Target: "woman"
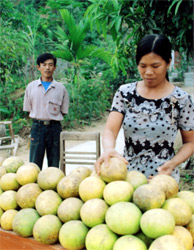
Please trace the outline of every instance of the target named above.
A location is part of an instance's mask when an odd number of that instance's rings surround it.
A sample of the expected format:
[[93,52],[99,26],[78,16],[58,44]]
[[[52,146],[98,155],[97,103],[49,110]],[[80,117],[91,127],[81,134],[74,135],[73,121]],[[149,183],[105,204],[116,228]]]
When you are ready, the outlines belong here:
[[[136,61],[138,69],[142,79],[141,81],[123,85],[118,89],[114,97],[111,110],[105,127],[102,140],[104,152],[96,162],[95,167],[98,174],[100,173],[100,164],[104,161],[108,168],[108,161],[110,157],[117,157],[122,159],[127,165],[129,170],[139,170],[149,178],[151,178],[155,175],[162,174],[172,175],[179,182],[179,173],[177,166],[189,158],[194,152],[194,104],[190,96],[178,87],[169,82],[167,72],[169,68],[171,60],[171,45],[167,37],[160,35],[145,35],[138,45],[136,55]],[[123,126],[125,140],[124,159],[119,153],[115,151],[115,142],[121,126]],[[173,147],[176,135],[179,128],[182,138],[183,145],[175,155]]]

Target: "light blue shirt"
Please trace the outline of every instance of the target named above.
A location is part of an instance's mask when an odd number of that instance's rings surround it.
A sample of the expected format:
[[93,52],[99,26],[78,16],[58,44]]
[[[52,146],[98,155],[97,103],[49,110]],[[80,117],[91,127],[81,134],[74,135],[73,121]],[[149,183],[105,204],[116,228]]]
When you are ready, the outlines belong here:
[[41,82],[45,89],[46,92],[48,88],[51,83],[52,82],[48,82],[42,81]]

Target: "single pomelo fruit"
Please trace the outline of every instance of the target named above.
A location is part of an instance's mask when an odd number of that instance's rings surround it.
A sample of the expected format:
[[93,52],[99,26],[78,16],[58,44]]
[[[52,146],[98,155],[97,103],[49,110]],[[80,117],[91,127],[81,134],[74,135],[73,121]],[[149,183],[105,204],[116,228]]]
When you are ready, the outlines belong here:
[[23,237],[27,237],[32,236],[33,232],[33,229],[34,225],[36,222],[40,217],[38,213],[35,209],[31,208],[25,208],[23,209],[22,209],[15,215],[12,223],[13,231],[17,234]]
[[131,184],[133,186],[134,190],[138,188],[136,187],[142,186],[140,185],[147,184],[148,182],[148,181],[145,175],[142,173],[138,171],[132,170],[134,171],[128,171],[126,177],[126,179],[125,180]]
[[19,167],[23,165],[24,163],[24,162],[20,157],[16,156],[11,156],[7,158],[3,161],[2,167],[3,166],[5,168],[7,173],[16,173]]
[[38,173],[40,172],[40,168],[34,163],[27,163],[23,165],[17,170],[16,175],[17,181],[21,184],[19,185],[24,185],[28,183],[35,183],[37,181]]
[[113,247],[118,237],[115,233],[112,232],[106,224],[100,224],[90,229],[86,237],[85,243],[86,245],[86,249],[89,250],[101,250],[99,249],[108,250],[113,249]]
[[149,249],[150,250],[185,250],[184,246],[180,244],[180,243],[174,235],[165,235],[163,236],[162,236],[154,240],[151,245]]
[[180,244],[182,244],[185,248],[187,250],[191,250],[193,245],[193,240],[191,234],[185,227],[181,226],[175,226],[175,228],[173,234],[173,235],[177,237],[177,238],[180,242]]
[[21,208],[34,208],[35,206],[35,202],[37,198],[42,191],[37,183],[30,183],[23,185],[17,192],[16,196],[16,200],[18,204]]
[[140,228],[140,221],[142,214],[139,208],[134,204],[130,202],[118,202],[109,207],[106,213],[105,219],[106,223],[111,230],[115,233],[120,234],[118,235],[134,234],[138,232]]
[[38,183],[41,189],[46,190],[50,190],[48,189],[55,190],[56,190],[58,182],[65,176],[64,172],[58,168],[54,167],[49,167],[41,171],[38,175],[37,183]]
[[15,209],[19,206],[18,205],[16,201],[16,191],[13,190],[9,190],[4,192],[0,195],[0,208],[1,208],[5,211],[11,209]]
[[73,221],[69,221],[64,224],[63,225],[60,230],[59,235],[59,239],[60,243],[65,249],[72,250],[79,250],[84,248],[85,246],[85,239],[88,232],[88,229],[82,221],[78,220],[71,220]]
[[113,181],[109,183],[105,186],[103,193],[103,197],[107,204],[112,205],[118,202],[123,201],[130,201],[132,198],[134,189],[133,188],[131,184],[125,181]]
[[87,200],[83,205],[80,210],[80,216],[85,225],[89,227],[93,227],[100,224],[104,223],[105,217],[106,212],[108,208],[108,206],[104,200],[98,198],[94,198],[94,199]]
[[55,215],[44,215],[37,220],[33,228],[33,236],[35,240],[44,244],[54,244],[58,241],[59,237],[59,232],[62,225],[62,223],[59,218]]
[[100,176],[102,179],[103,180],[108,183],[112,181],[120,180],[124,180],[126,179],[127,171],[127,165],[120,159],[116,157],[112,157],[109,159],[109,163],[106,167],[104,161],[101,165]]
[[191,220],[190,221],[186,226],[186,228],[191,234],[193,241],[194,243],[194,215],[193,213]]
[[80,199],[76,197],[72,197],[65,199],[59,206],[57,212],[57,214],[61,221],[65,223],[66,222],[72,220],[79,220],[80,218],[80,210],[83,204],[83,201]]
[[42,192],[41,192],[37,198],[35,202],[35,207],[38,212],[41,216],[45,215],[50,214],[56,215],[57,213],[58,208],[62,201],[62,198],[53,190],[46,190]]
[[79,176],[82,180],[91,175],[92,172],[90,168],[89,170],[89,168],[84,166],[81,166],[75,169],[70,172],[70,175],[74,175]]
[[174,230],[175,225],[175,221],[173,215],[168,211],[160,208],[156,208],[147,211],[143,214],[140,221],[140,225],[141,229],[145,235],[151,238],[155,239],[161,236],[168,234],[172,234]]
[[57,191],[60,196],[64,199],[72,197],[79,197],[79,186],[82,180],[83,179],[78,176],[74,175],[69,175],[64,177],[58,182],[57,187]]
[[6,175],[6,169],[5,168],[1,166],[0,169],[0,180],[1,178],[5,173]]
[[113,250],[127,250],[131,249],[136,250],[147,250],[147,247],[144,242],[137,237],[132,235],[124,235],[126,236],[122,236],[118,239],[117,240],[114,245]]
[[176,196],[176,193],[177,195],[179,189],[178,184],[175,179],[171,176],[167,175],[156,175],[150,180],[150,184],[151,184],[155,185],[160,188],[165,192],[166,198],[167,199]]
[[103,196],[103,191],[106,185],[104,181],[97,177],[93,176],[89,176],[83,180],[82,181],[79,186],[79,194],[80,198],[84,201],[86,201],[90,199],[97,198],[102,198]]
[[167,200],[166,200],[163,205],[162,208],[168,210],[174,217],[176,225],[183,226],[187,225],[190,221],[192,216],[192,211],[190,207],[186,201],[180,198],[171,198]]
[[165,200],[165,193],[159,188],[154,185],[148,184],[143,184],[136,189],[133,194],[133,203],[135,203],[142,211],[146,211],[150,209],[157,208],[159,208],[164,204]]
[[15,216],[18,211],[14,209],[10,209],[6,211],[2,214],[1,219],[1,227],[6,230],[11,230],[9,231],[13,230],[12,226],[12,222]]
[[135,236],[142,240],[146,245],[148,248],[150,246],[153,241],[153,239],[152,239],[146,235],[140,230],[136,235],[135,233]]
[[17,180],[16,177],[16,173],[7,173],[3,175],[0,180],[0,185],[1,189],[5,191],[10,190],[18,190],[20,186],[20,185]]
[[194,213],[194,192],[190,191],[183,190],[183,191],[178,192],[177,197],[182,199],[186,201],[191,208],[192,212],[193,215]]

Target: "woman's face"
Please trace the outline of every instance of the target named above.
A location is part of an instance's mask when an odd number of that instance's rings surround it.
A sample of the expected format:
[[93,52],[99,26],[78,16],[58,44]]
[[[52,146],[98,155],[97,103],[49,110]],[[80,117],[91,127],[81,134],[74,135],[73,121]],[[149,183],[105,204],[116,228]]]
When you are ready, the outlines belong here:
[[138,65],[138,69],[141,76],[145,84],[149,87],[154,87],[159,85],[165,82],[166,80],[166,73],[170,65],[170,63],[167,64],[165,60],[160,56],[154,53],[149,53],[142,57]]

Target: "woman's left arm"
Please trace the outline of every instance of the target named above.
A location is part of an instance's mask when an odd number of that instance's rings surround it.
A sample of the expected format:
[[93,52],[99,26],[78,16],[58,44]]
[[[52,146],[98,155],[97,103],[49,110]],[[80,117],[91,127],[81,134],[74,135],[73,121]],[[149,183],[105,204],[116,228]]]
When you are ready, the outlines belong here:
[[187,160],[188,158],[194,154],[194,130],[190,131],[186,131],[180,130],[183,144],[182,146],[171,160],[166,161],[163,165],[158,168],[159,175],[160,174],[164,174],[171,175],[172,171],[180,164]]

